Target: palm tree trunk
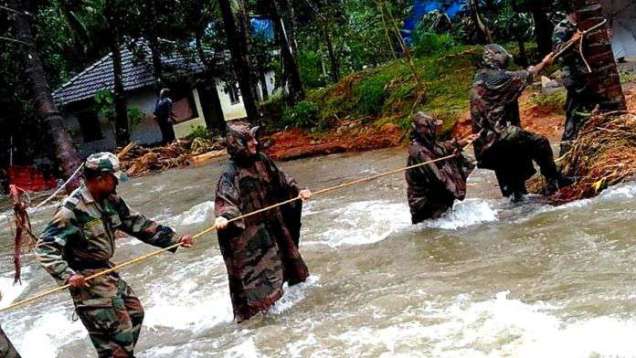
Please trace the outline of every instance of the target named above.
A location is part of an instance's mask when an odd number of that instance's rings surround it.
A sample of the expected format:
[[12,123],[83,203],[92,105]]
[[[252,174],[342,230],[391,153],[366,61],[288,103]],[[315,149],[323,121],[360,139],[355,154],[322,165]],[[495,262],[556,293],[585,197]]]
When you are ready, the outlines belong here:
[[123,82],[122,64],[121,51],[119,43],[116,39],[112,39],[110,44],[113,63],[113,74],[114,86],[113,90],[115,110],[115,130],[117,146],[123,147],[130,142],[129,123],[128,124],[127,102]]
[[294,56],[286,31],[285,24],[280,14],[281,14],[280,8],[277,0],[272,0],[270,4],[270,12],[275,28],[277,37],[281,51],[284,66],[286,70],[289,80],[290,103],[296,103],[304,99],[305,95],[298,65]]
[[[35,110],[45,125],[55,148],[55,157],[64,175],[68,178],[81,164],[80,155],[73,144],[70,136],[64,127],[64,119],[58,109],[51,95],[51,91],[46,78],[44,69],[36,46],[33,37],[30,17],[26,15],[15,15],[15,28],[17,38],[25,44],[25,55],[26,67],[25,74],[30,84]],[[17,0],[8,0],[7,5],[22,12],[28,10],[23,1]],[[66,187],[67,192],[74,190],[79,184],[79,180],[75,180]]]
[[201,37],[202,37],[202,33],[200,31],[195,34],[195,41],[197,53],[199,58],[206,68],[206,81],[203,85],[199,87],[200,96],[203,113],[207,127],[210,132],[214,129],[218,130],[221,134],[225,135],[226,129],[225,117],[218,92],[217,83],[215,76],[217,68],[215,62],[207,56],[203,48]]
[[229,0],[219,0],[219,3],[223,19],[227,39],[227,43],[231,53],[233,67],[238,79],[239,86],[246,111],[249,120],[254,121],[260,118],[256,102],[251,89],[252,84],[250,66],[248,56],[246,39],[243,32],[238,29]]

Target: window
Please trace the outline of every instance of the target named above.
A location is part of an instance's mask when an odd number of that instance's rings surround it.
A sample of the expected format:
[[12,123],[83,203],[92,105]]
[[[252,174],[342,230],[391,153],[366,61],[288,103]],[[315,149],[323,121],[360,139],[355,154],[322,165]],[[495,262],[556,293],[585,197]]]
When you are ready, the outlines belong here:
[[233,84],[227,84],[225,88],[225,92],[227,93],[230,98],[230,101],[232,105],[237,105],[240,101],[240,93],[236,83],[231,83]]
[[81,112],[77,114],[78,119],[82,136],[85,143],[99,140],[103,139],[103,135],[97,113],[90,111],[85,112]]

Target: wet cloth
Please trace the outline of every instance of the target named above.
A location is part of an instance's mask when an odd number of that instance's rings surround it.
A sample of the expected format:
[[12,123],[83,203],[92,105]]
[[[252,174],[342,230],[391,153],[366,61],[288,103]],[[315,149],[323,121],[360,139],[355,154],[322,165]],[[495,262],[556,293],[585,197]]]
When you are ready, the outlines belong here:
[[[506,71],[508,53],[498,45],[487,45],[484,57],[484,66],[476,73],[471,92],[471,114],[473,133],[480,133],[479,138],[474,142],[475,154],[480,168],[495,170],[502,194],[506,196],[525,193],[525,183],[535,172],[532,162],[533,160],[540,166],[542,174],[549,179],[557,178],[558,174],[549,141],[543,136],[521,129],[518,100],[522,93],[532,82],[532,75],[528,70],[514,71]],[[489,51],[496,55],[489,55]]]
[[[466,193],[466,181],[475,166],[464,155],[459,155],[455,158],[407,170],[405,174],[407,185],[407,195],[413,224],[426,220],[439,217],[452,207],[455,200],[464,200]],[[434,119],[418,114],[414,121],[414,134],[409,150],[407,165],[411,166],[454,154],[462,149],[455,140],[441,141],[436,141]]]
[[[218,232],[219,245],[227,268],[230,292],[235,319],[240,322],[250,318],[257,313],[269,309],[283,294],[283,282],[293,285],[305,281],[308,276],[308,270],[298,250],[298,243],[300,232],[300,213],[302,206],[297,202],[295,205],[277,208],[231,223],[226,229]],[[251,157],[246,151],[245,144],[251,135],[248,128],[242,126],[238,129],[230,127],[227,140],[228,150],[232,159],[218,181],[215,200],[215,215],[224,217],[229,220],[297,196],[299,189],[294,179],[282,172],[269,157],[261,153]]]

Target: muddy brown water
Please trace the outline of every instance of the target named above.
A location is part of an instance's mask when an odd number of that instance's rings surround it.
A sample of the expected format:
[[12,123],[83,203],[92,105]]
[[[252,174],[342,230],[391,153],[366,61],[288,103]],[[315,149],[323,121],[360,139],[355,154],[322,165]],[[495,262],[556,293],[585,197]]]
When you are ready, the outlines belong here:
[[[627,184],[612,189],[597,198],[552,209],[533,198],[518,206],[500,198],[492,174],[479,170],[471,176],[469,197],[444,218],[411,226],[402,174],[316,198],[305,206],[301,251],[312,273],[307,283],[287,290],[284,298],[267,314],[243,325],[233,324],[225,270],[214,233],[198,242],[195,248],[163,256],[121,272],[145,304],[146,318],[137,351],[137,357],[432,357],[559,357],[636,356],[636,283],[636,210],[633,206],[636,184]],[[223,163],[217,163],[200,168],[176,170],[129,181],[120,190],[132,207],[183,232],[198,232],[213,222],[212,196]],[[96,356],[81,323],[73,320],[71,301],[66,292],[1,315],[1,324],[25,358]],[[390,149],[357,154],[346,154],[282,163],[283,168],[305,185],[315,190],[404,165],[404,149]],[[11,264],[5,257],[0,264],[0,289],[4,295],[0,307],[53,286],[55,282],[27,257],[23,286],[11,286]],[[128,259],[154,249],[131,238],[119,241],[115,262]],[[54,209],[50,207],[33,215],[35,227],[42,228]],[[8,237],[5,212],[1,218],[3,243]]]

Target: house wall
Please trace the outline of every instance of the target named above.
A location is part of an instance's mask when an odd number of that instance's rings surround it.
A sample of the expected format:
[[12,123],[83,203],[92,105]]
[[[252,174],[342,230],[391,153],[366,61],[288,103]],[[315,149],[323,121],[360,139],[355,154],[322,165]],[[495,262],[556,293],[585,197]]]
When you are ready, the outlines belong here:
[[[142,145],[152,144],[162,141],[161,132],[153,114],[157,97],[153,90],[149,89],[128,94],[128,108],[136,107],[145,114],[145,118],[131,129],[131,140]],[[88,104],[83,107],[73,109],[76,112],[65,113],[65,126],[78,146],[80,153],[84,156],[101,151],[113,151],[116,147],[116,143],[113,125],[105,118],[99,118],[103,139],[90,142],[84,142],[78,119],[77,111],[89,110]],[[247,117],[241,96],[236,104],[232,104],[229,94],[225,90],[225,83],[219,81],[217,88],[226,120],[232,120]],[[198,91],[194,89],[192,93],[198,117],[179,123],[174,126],[176,138],[183,138],[190,134],[193,128],[199,126],[206,127],[205,120]],[[270,72],[266,74],[268,95],[274,92],[274,73]],[[259,83],[258,91],[262,91]]]

